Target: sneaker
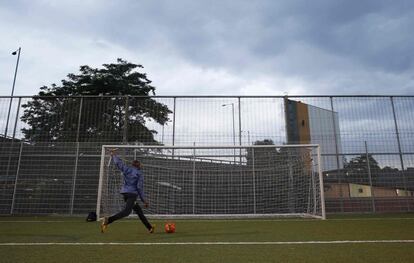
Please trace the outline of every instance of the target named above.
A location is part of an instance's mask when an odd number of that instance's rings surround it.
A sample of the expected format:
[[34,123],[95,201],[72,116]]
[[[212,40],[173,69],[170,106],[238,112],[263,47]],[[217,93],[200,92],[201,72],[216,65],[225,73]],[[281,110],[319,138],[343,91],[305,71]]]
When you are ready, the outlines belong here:
[[102,222],[100,226],[101,232],[101,233],[105,233],[108,227],[108,217],[104,217]]
[[155,227],[157,226],[153,225],[152,226],[149,230],[150,235],[151,234],[155,232]]

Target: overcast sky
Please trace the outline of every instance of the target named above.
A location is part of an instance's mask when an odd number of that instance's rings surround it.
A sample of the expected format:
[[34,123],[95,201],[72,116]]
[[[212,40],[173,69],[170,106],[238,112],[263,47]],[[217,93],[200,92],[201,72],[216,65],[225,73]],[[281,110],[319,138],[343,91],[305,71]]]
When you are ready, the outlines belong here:
[[156,88],[157,95],[282,95],[381,94],[414,94],[414,32],[414,1],[410,0],[358,0],[237,1],[233,0],[208,1],[180,0],[169,1],[137,0],[0,0],[0,95],[10,96],[17,57],[10,54],[20,46],[22,50],[15,91],[15,95],[33,95],[38,93],[40,86],[60,82],[69,73],[77,73],[81,64],[99,67],[104,63],[115,62],[118,57],[141,65]]

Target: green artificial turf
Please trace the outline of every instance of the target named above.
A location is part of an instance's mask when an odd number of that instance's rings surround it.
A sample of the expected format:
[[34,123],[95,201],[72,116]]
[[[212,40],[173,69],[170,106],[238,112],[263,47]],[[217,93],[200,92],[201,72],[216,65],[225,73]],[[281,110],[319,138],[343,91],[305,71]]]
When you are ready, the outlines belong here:
[[[103,234],[99,232],[98,222],[88,223],[79,218],[41,217],[0,217],[0,262],[115,262],[172,262],[342,262],[413,262],[414,254],[414,243],[356,243],[337,244],[333,243],[313,244],[260,243],[260,242],[333,241],[400,240],[414,240],[414,214],[401,214],[397,215],[336,215],[327,220],[269,220],[176,220],[177,233],[165,234],[162,228],[165,221],[154,221],[158,227],[155,234],[149,234],[140,222],[135,219],[120,220],[110,225],[107,233]],[[51,244],[45,245],[33,245],[40,243],[66,243],[66,245]],[[18,243],[31,243],[26,245],[18,245]],[[242,242],[258,242],[247,244]]]

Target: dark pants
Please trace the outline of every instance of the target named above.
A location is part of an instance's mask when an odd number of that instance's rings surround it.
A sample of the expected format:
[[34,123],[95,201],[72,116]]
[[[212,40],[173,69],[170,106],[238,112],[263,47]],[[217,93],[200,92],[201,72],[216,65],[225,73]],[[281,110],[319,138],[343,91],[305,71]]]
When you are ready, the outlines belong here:
[[108,218],[108,224],[125,217],[129,215],[132,211],[133,209],[136,214],[137,214],[139,218],[149,231],[152,227],[143,213],[143,212],[140,206],[138,205],[137,200],[137,196],[136,194],[126,193],[122,193],[125,203],[125,207],[123,210],[116,214]]

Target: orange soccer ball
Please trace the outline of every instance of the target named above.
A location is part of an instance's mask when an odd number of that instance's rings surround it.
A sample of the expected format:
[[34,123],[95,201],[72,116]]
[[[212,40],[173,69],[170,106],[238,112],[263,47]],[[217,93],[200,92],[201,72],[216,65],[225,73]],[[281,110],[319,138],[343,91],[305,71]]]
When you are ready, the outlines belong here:
[[174,233],[175,231],[175,223],[167,222],[165,225],[165,232],[168,233]]

